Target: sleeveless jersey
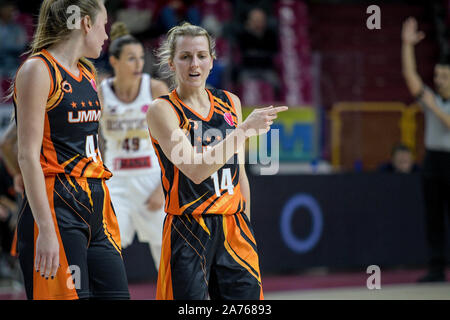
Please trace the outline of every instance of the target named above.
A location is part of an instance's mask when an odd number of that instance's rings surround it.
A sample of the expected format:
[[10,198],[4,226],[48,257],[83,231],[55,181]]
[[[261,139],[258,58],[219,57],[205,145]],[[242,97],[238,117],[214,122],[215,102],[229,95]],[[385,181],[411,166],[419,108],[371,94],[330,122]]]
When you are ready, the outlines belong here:
[[[179,215],[185,214],[190,215],[219,214],[229,215],[245,211],[245,200],[240,190],[239,175],[239,166],[237,153],[221,168],[211,176],[199,184],[195,183],[183,174],[165,155],[157,141],[151,138],[160,163],[163,189],[165,194],[165,210],[168,214]],[[195,152],[200,152],[219,143],[237,127],[237,115],[231,98],[228,92],[217,89],[207,90],[210,100],[210,113],[204,118],[182,102],[179,98],[175,90],[168,95],[159,98],[168,101],[178,116],[179,126],[189,138]]]
[[105,142],[104,158],[106,166],[116,175],[139,175],[159,172],[160,168],[150,138],[146,119],[146,115],[149,105],[152,101],[150,78],[149,74],[143,74],[142,77],[138,96],[132,103],[125,103],[119,100],[113,91],[112,87],[113,79],[109,78],[102,81],[101,86],[103,98],[103,110],[100,129]]
[[[76,77],[68,71],[45,49],[30,57],[29,59],[40,59],[46,64],[51,80],[51,86],[46,106],[43,141],[41,149],[40,162],[45,176],[63,173],[74,177],[101,178],[109,179],[113,174],[104,166],[98,146],[98,129],[101,112],[101,106],[98,98],[95,78],[92,71],[79,61],[78,66],[80,76]],[[17,119],[17,99],[15,90],[13,101]]]

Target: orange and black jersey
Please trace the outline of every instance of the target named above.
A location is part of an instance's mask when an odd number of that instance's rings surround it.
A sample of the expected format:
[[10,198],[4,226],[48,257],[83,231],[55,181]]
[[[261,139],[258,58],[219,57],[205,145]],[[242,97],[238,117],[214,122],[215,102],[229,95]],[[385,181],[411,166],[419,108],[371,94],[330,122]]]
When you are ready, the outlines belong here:
[[[196,184],[182,173],[165,155],[157,141],[151,138],[160,163],[163,189],[165,194],[165,211],[170,214],[178,215],[187,214],[193,215],[210,214],[232,214],[243,212],[245,208],[245,200],[240,190],[239,175],[239,165],[237,153],[222,167],[209,178],[205,179],[202,183]],[[238,121],[236,111],[229,92],[217,89],[206,89],[210,100],[210,111],[207,117],[203,117],[182,102],[174,89],[169,95],[160,97],[170,103],[179,118],[179,127],[184,131],[194,148],[195,152],[200,152],[219,143],[236,128]]]
[[[99,100],[93,71],[80,62],[78,63],[79,73],[77,78],[56,61],[47,50],[42,50],[28,59],[40,59],[46,64],[51,80],[51,86],[46,106],[44,129],[40,160],[45,176],[63,173],[75,177],[98,178],[110,178],[112,174],[103,164],[98,145],[98,135],[99,119],[101,115],[101,106]],[[16,91],[14,97],[14,105],[17,118]]]

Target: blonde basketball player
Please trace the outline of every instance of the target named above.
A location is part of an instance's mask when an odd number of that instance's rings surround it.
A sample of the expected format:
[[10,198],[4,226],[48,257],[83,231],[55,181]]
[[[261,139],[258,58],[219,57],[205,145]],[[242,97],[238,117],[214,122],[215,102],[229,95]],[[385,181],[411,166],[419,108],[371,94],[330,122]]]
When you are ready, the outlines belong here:
[[224,90],[212,88],[206,89],[205,84],[215,57],[213,40],[203,28],[187,23],[169,30],[166,40],[159,53],[162,65],[167,66],[176,83],[175,88],[170,94],[155,100],[150,107],[147,118],[152,139],[161,166],[163,188],[166,197],[165,208],[167,215],[164,225],[162,253],[157,286],[157,299],[263,299],[262,284],[256,243],[250,222],[250,189],[243,162],[243,147],[247,137],[268,131],[278,112],[285,111],[287,107],[257,109],[243,122],[240,102],[237,96]]
[[[19,259],[24,277],[26,291],[28,299],[82,299],[91,298],[114,299],[129,299],[127,279],[121,253],[121,246],[118,226],[105,181],[111,177],[111,173],[103,164],[98,146],[98,122],[101,112],[96,85],[95,68],[87,58],[97,58],[107,37],[105,30],[108,15],[102,0],[44,0],[40,8],[38,24],[31,46],[30,55],[18,71],[14,84],[14,102],[18,139],[18,160],[25,187],[25,195],[19,214],[17,231]],[[69,27],[67,22],[72,20],[70,7],[79,9],[79,27]]]

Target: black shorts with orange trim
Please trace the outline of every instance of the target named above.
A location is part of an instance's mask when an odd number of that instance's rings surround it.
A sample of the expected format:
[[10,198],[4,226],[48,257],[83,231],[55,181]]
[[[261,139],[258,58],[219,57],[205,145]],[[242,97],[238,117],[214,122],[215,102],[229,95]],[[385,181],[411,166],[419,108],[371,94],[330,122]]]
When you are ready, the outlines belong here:
[[107,299],[129,299],[128,283],[122,257],[118,224],[107,187],[103,179],[83,178],[75,178],[62,174],[45,178],[46,188],[53,220],[59,243],[60,250],[59,254],[60,266],[54,279],[46,279],[34,270],[35,248],[39,231],[28,202],[25,195],[20,212],[17,230],[19,260],[23,273],[27,299],[47,300],[86,299],[90,298]]
[[263,293],[259,265],[259,260],[254,235],[247,216],[243,213],[231,215],[167,215],[164,224],[161,259],[158,276],[156,300],[204,300],[209,298],[213,300],[256,300],[263,299]]

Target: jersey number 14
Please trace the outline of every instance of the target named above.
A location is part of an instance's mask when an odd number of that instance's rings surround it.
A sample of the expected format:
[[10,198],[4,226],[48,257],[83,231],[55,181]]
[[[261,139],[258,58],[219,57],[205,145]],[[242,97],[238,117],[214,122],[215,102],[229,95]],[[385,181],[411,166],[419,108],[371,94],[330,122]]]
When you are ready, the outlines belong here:
[[[221,196],[221,189],[227,189],[229,194],[232,195],[234,194],[234,190],[233,192],[234,187],[232,181],[231,172],[230,168],[226,168],[215,172],[211,177],[213,181],[216,195],[219,197]],[[222,173],[222,177],[220,187],[219,186],[219,177],[218,172],[221,171]]]

